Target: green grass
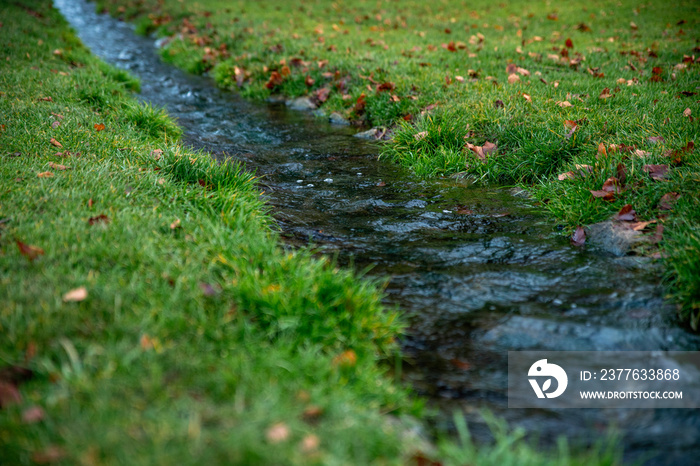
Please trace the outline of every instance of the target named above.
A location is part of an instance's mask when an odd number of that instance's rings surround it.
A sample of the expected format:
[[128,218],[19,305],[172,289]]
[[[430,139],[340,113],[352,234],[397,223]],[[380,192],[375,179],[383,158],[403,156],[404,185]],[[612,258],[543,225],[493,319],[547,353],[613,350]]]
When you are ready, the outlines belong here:
[[[578,226],[606,220],[628,202],[632,204],[641,220],[656,220],[666,227],[660,247],[671,297],[679,304],[679,315],[697,329],[700,322],[700,249],[700,225],[698,150],[685,153],[680,164],[671,166],[669,180],[655,183],[642,170],[644,165],[669,163],[666,151],[679,150],[698,137],[698,122],[700,6],[689,0],[674,3],[671,9],[666,1],[599,0],[584,2],[511,1],[498,3],[484,0],[423,2],[415,0],[338,2],[331,0],[253,2],[154,0],[97,1],[99,8],[138,23],[140,31],[172,38],[162,52],[164,59],[194,73],[208,72],[220,85],[256,99],[276,93],[292,97],[315,94],[323,87],[331,91],[322,108],[327,115],[335,111],[360,124],[396,126],[395,139],[383,148],[384,157],[413,169],[419,175],[429,177],[464,173],[480,182],[524,186],[571,232]],[[630,179],[625,190],[613,203],[593,198],[589,190],[599,190],[606,178],[616,175],[617,164],[624,164]],[[600,143],[632,146],[648,154],[641,157],[621,150],[600,161],[595,159]],[[479,146],[488,141],[497,144],[499,150],[482,162],[466,146],[467,142]],[[593,175],[559,182],[558,175],[573,170],[578,163],[594,166]],[[682,195],[672,212],[658,212],[658,200],[669,191]],[[577,122],[577,129],[569,138],[565,120]],[[265,86],[276,71],[283,78],[273,86]],[[650,144],[649,137],[664,137],[663,143]],[[424,132],[428,135],[418,141],[414,135]],[[610,98],[599,98],[607,87]]]
[[[595,449],[573,456],[563,443],[557,451],[543,452],[495,420],[496,445],[476,448],[457,417],[461,441],[441,440],[435,447],[406,434],[424,412],[422,402],[390,377],[388,368],[398,356],[395,340],[404,328],[396,312],[381,307],[379,287],[303,250],[291,252],[281,248],[252,176],[233,163],[216,164],[207,154],[185,150],[176,143],[181,129],[161,110],[136,103],[129,91],[139,88],[136,79],[91,57],[47,0],[27,0],[21,5],[0,4],[2,55],[0,62],[0,390],[0,464],[24,464],[406,464],[419,451],[446,464],[613,464],[619,462],[618,450]],[[13,375],[21,367],[32,371],[27,381]],[[87,295],[68,299],[83,287]]]

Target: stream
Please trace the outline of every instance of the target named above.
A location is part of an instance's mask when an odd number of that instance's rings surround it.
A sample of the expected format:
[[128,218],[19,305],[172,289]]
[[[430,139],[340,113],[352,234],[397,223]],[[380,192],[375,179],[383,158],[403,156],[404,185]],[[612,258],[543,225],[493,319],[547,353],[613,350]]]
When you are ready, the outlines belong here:
[[521,426],[546,443],[563,434],[574,444],[588,444],[614,425],[622,432],[626,461],[643,460],[647,464],[700,464],[700,416],[692,409],[507,409],[507,350],[700,350],[700,338],[685,331],[676,320],[674,306],[663,300],[664,289],[658,284],[659,271],[638,257],[617,258],[589,248],[575,248],[553,229],[554,221],[531,204],[527,197],[508,189],[474,186],[456,180],[421,180],[391,163],[378,160],[379,145],[353,137],[357,129],[333,126],[309,113],[288,110],[283,103],[253,103],[217,88],[211,79],[187,74],[161,61],[153,39],[136,36],[131,25],[95,13],[95,5],[81,0],[53,0],[89,49],[106,61],[130,71],[141,79],[141,99],[166,108],[185,130],[184,144],[209,151],[216,159],[234,158],[259,175],[262,187],[287,245],[313,244],[320,252],[337,255],[341,264],[363,269],[371,266],[368,276],[389,280],[384,304],[399,308],[411,324],[403,343],[405,359],[404,378],[446,414],[439,423],[449,424],[451,410],[463,410],[476,440],[490,438],[479,412],[484,407],[514,426]]

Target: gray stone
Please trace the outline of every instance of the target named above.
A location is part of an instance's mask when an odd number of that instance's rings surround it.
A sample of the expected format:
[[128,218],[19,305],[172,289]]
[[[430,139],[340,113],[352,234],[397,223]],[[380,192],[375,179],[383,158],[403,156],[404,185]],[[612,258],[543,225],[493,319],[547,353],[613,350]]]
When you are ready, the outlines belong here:
[[610,221],[606,221],[590,225],[585,228],[586,238],[588,244],[603,250],[617,256],[624,256],[632,252],[635,247],[648,241],[642,233],[625,227],[620,222]]
[[334,112],[330,115],[329,120],[331,124],[340,125],[349,125],[350,123],[347,119],[337,112]]
[[377,140],[378,128],[372,128],[372,129],[362,132],[355,134],[354,137],[371,140]]
[[316,109],[316,105],[307,97],[300,97],[295,99],[287,101],[287,106],[294,110],[298,110],[307,111]]

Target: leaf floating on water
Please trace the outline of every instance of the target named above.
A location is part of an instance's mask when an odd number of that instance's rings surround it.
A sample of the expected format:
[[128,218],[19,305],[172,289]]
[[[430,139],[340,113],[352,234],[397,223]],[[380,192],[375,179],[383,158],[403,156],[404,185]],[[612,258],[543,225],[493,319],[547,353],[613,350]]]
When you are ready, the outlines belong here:
[[573,234],[571,238],[571,241],[572,245],[577,246],[583,246],[585,242],[586,238],[586,235],[583,227],[581,226],[577,226],[577,227]]

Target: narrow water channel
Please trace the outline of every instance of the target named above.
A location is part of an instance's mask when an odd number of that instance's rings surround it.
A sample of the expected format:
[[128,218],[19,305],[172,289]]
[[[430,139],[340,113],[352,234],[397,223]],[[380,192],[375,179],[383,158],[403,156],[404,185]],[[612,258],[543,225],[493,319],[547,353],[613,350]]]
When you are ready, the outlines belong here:
[[683,330],[675,320],[673,307],[664,301],[656,270],[638,258],[613,258],[599,251],[572,248],[566,239],[553,232],[552,221],[521,197],[505,189],[476,187],[450,180],[421,181],[391,164],[377,160],[379,146],[352,137],[356,130],[333,126],[309,114],[287,110],[283,104],[249,103],[231,93],[218,90],[210,79],[188,75],[160,61],[153,39],[135,36],[131,26],[95,12],[95,6],[82,0],[55,0],[55,4],[77,31],[84,43],[99,57],[138,76],[142,83],[141,99],[167,108],[185,130],[185,143],[211,152],[214,157],[239,159],[258,174],[283,235],[291,245],[312,242],[323,252],[338,254],[341,262],[361,269],[372,265],[370,275],[388,280],[386,305],[398,307],[411,321],[409,335],[403,343],[409,382],[444,411],[463,409],[478,439],[486,431],[478,413],[483,407],[545,440],[564,434],[574,443],[591,441],[613,424],[622,431],[628,460],[660,452],[648,464],[689,464],[700,459],[700,417],[695,410],[596,410],[590,409],[540,410],[507,408],[507,350],[700,350],[700,338]]

